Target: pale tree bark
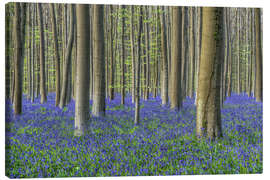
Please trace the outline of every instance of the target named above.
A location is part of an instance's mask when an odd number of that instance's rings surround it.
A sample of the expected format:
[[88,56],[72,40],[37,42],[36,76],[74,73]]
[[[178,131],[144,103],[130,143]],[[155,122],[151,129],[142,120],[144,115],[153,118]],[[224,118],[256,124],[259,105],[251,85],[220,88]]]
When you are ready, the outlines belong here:
[[[160,18],[161,34],[161,45],[162,63],[162,84],[161,91],[162,105],[166,105],[168,102],[168,68],[167,43],[167,37],[166,30],[165,17],[164,12],[160,14]],[[162,5],[161,10],[164,11],[164,6],[163,7]]]
[[253,77],[254,71],[253,73],[254,59],[254,34],[253,36],[254,32],[254,9],[251,9],[250,16],[251,21],[250,22],[250,63],[249,74],[250,72],[249,78],[250,84],[249,82],[248,96],[251,96],[253,83]]
[[194,53],[195,59],[196,65],[195,63],[196,68],[195,73],[196,73],[195,78],[196,76],[195,85],[195,99],[194,103],[196,106],[197,102],[197,97],[198,81],[199,70],[200,58],[200,48],[201,42],[200,44],[201,38],[201,7],[197,7],[195,22],[196,22],[196,34],[195,39],[196,47]]
[[241,88],[241,79],[240,64],[240,7],[237,11],[237,21],[238,19],[237,24],[237,93],[240,94]]
[[93,12],[93,38],[94,42],[93,57],[93,61],[94,81],[94,85],[92,114],[95,116],[104,116],[105,114],[105,62],[104,49],[105,45],[104,42],[104,31],[103,18],[104,14],[103,13],[104,9],[103,5],[94,5]]
[[66,104],[68,96],[69,83],[71,83],[71,77],[70,79],[71,73],[71,58],[73,45],[74,37],[74,5],[69,5],[69,7],[71,14],[70,26],[68,42],[67,48],[65,51],[65,59],[63,71],[63,79],[61,93],[60,101],[59,106],[61,108],[63,108]]
[[171,40],[171,16],[172,18],[171,13],[171,8],[169,7],[165,8],[167,9],[167,15],[165,21],[166,19],[167,25],[167,31],[166,29],[167,33],[167,52],[168,68],[168,92],[169,94],[169,90],[170,84],[169,86],[170,73],[169,73],[171,69],[171,42],[170,44]]
[[172,39],[172,51],[171,56],[172,60],[171,65],[170,86],[170,93],[171,109],[180,109],[182,105],[181,88],[181,65],[182,59],[181,54],[182,38],[181,40],[182,29],[182,25],[181,8],[179,7],[172,7],[172,35],[171,33]]
[[181,64],[181,94],[182,98],[185,97],[186,97],[186,90],[185,90],[187,78],[186,71],[187,73],[187,66],[188,48],[188,42],[187,33],[187,29],[186,27],[188,22],[187,11],[187,7],[181,7],[182,16],[182,20],[181,24],[182,24],[181,30],[182,34],[181,39],[182,40],[181,43],[182,44],[181,51],[181,55],[182,59]]
[[77,31],[77,43],[78,47],[77,56],[77,62],[76,85],[76,90],[75,113],[75,127],[74,136],[80,136],[84,134],[86,130],[86,123],[89,118],[89,75],[90,77],[89,68],[90,63],[89,55],[90,39],[89,34],[90,36],[89,15],[89,5],[84,5],[78,4],[76,5]]
[[47,101],[46,91],[45,82],[45,55],[44,46],[45,48],[44,41],[44,35],[43,24],[43,20],[42,7],[40,3],[38,3],[38,7],[39,21],[40,41],[40,86],[41,104],[42,104]]
[[53,35],[54,43],[54,50],[55,66],[56,70],[55,75],[56,80],[55,81],[55,90],[56,94],[55,101],[55,106],[58,106],[60,97],[60,58],[58,46],[58,37],[57,32],[56,19],[55,15],[54,4],[52,3],[49,4],[50,9],[51,19]]
[[36,54],[35,47],[35,23],[36,11],[36,7],[34,3],[33,5],[32,26],[32,46],[31,51],[32,49],[31,53],[32,59],[31,69],[32,79],[31,85],[32,83],[31,88],[32,86],[31,93],[31,102],[35,102],[34,101],[35,94],[34,96],[35,88],[35,82],[36,84],[35,77],[35,52]]
[[15,79],[14,88],[14,99],[13,103],[14,109],[14,113],[15,115],[23,113],[22,112],[22,85],[23,77],[22,68],[23,62],[22,51],[23,45],[21,42],[21,23],[20,25],[21,19],[21,10],[20,3],[14,3],[14,26],[13,24],[14,30],[14,39],[15,43],[14,50],[14,81]]
[[224,27],[223,31],[224,45],[223,43],[224,51],[222,51],[224,55],[223,57],[224,61],[222,64],[221,72],[223,72],[223,74],[221,76],[222,81],[221,82],[221,96],[220,100],[221,106],[222,108],[226,97],[226,93],[227,77],[227,71],[228,53],[227,48],[228,50],[228,38],[227,25],[227,19],[226,14],[227,8],[224,8],[222,16],[224,17],[223,20],[223,27]]
[[231,26],[231,22],[229,21],[231,16],[230,9],[227,9],[227,13],[226,11],[227,17],[226,19],[227,23],[226,22],[227,26],[228,27],[224,27],[227,28],[228,38],[227,45],[228,61],[228,76],[227,89],[226,93],[227,91],[227,96],[231,97],[232,83],[232,57],[233,59],[232,52],[232,47],[231,42],[232,44]]
[[140,14],[139,21],[139,29],[138,33],[137,48],[137,56],[136,79],[136,86],[135,103],[135,115],[134,124],[137,125],[139,124],[140,120],[140,64],[141,58],[140,54],[141,48],[141,40],[142,26],[142,19],[143,11],[142,13],[142,8],[140,5],[139,10]]
[[189,95],[192,99],[194,95],[194,85],[195,67],[195,42],[194,38],[195,33],[194,28],[195,28],[194,25],[194,8],[192,7],[190,7],[189,12],[190,23],[189,24],[189,37],[190,45],[189,52],[190,56],[189,54],[190,66],[190,79],[189,84],[190,82],[189,91]]
[[111,58],[110,66],[109,87],[110,85],[109,90],[109,94],[110,100],[113,100],[114,98],[114,70],[115,72],[114,66],[115,68],[114,61],[114,56],[113,39],[114,39],[113,36],[113,22],[114,24],[113,15],[113,7],[114,6],[110,5],[110,9],[109,13],[110,17],[110,29],[111,27],[110,34],[110,53],[111,57],[110,60]]
[[132,103],[136,102],[135,101],[135,80],[136,82],[135,77],[135,56],[134,41],[133,21],[133,17],[134,11],[132,4],[131,6],[131,15],[130,30],[131,34],[130,32],[131,49],[132,66],[132,75],[133,73],[132,78]]
[[262,66],[262,55],[261,38],[261,13],[259,8],[256,8],[255,11],[255,15],[256,39],[256,75],[256,93],[255,91],[256,101],[259,102],[259,101],[262,102],[263,100],[263,95],[262,91],[263,87],[262,74],[263,71]]
[[10,8],[11,10],[11,3],[9,3],[5,5],[5,42],[5,70],[6,68],[5,75],[5,98],[8,99],[10,98],[11,80],[11,60],[11,54],[9,53],[13,52],[11,50],[12,39],[11,30],[12,30],[11,25],[12,24],[11,17]]
[[28,8],[27,16],[28,32],[28,62],[27,66],[28,65],[27,69],[28,77],[28,94],[27,98],[30,99],[31,97],[31,91],[32,87],[31,85],[32,79],[31,66],[32,62],[31,51],[31,34],[32,32],[33,34],[33,30],[31,33],[31,12],[30,14],[31,10],[31,7],[29,3]]
[[[147,100],[149,97],[149,92],[150,76],[150,50],[149,33],[149,23],[147,22],[145,24],[145,44],[146,58],[146,62],[145,66],[146,66],[145,76],[146,84],[145,82],[144,95],[144,100]],[[149,16],[149,13],[148,8],[149,7],[145,6],[145,16],[146,20],[148,20]]]
[[120,8],[122,12],[122,34],[121,41],[122,39],[121,48],[122,53],[121,62],[121,104],[125,104],[125,40],[124,42],[125,34],[125,5],[121,5],[121,8]]
[[[93,93],[94,89],[93,91],[94,85],[93,86],[94,82],[93,66],[93,28],[90,28],[90,50],[89,48],[90,52],[90,87],[89,91],[90,95],[90,99],[93,100]],[[91,14],[90,12],[90,17],[89,19],[90,23],[90,27],[93,27],[93,20],[92,13]],[[90,11],[92,12],[93,9],[93,7],[94,6],[90,5]]]
[[199,77],[198,92],[197,112],[196,127],[196,133],[198,137],[204,136],[206,134],[207,137],[211,139],[222,136],[221,128],[220,95],[220,81],[221,73],[220,71],[222,59],[223,54],[219,52],[223,50],[223,35],[222,30],[223,22],[223,8],[203,7],[203,15],[202,38],[202,45],[200,67]]

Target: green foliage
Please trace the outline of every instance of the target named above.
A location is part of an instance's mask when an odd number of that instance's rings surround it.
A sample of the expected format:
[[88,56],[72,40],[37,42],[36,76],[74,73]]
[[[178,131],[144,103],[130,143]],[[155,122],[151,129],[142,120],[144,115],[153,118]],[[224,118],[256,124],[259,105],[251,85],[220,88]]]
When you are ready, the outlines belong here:
[[40,107],[39,112],[42,114],[46,114],[47,110],[45,107]]
[[62,111],[65,112],[68,110],[67,106],[66,108],[65,106]]

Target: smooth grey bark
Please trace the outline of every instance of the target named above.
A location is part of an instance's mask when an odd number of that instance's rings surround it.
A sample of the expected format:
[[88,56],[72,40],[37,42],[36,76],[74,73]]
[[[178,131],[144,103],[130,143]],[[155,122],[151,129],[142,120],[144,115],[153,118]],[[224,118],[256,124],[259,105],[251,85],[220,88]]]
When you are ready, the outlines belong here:
[[74,136],[80,136],[84,134],[86,130],[86,123],[89,118],[89,75],[90,77],[89,69],[90,65],[89,60],[89,48],[90,44],[89,37],[90,33],[89,18],[89,5],[76,4],[76,8],[77,30],[77,41],[78,45],[77,60],[76,86],[76,90],[75,113],[75,127]]
[[135,115],[134,124],[137,125],[139,124],[140,120],[140,64],[141,58],[140,54],[141,48],[141,40],[142,26],[142,17],[143,11],[142,13],[142,8],[140,5],[139,10],[140,14],[139,21],[139,27],[137,43],[137,57],[136,78],[136,86],[135,103]]
[[92,110],[92,114],[95,116],[104,116],[105,114],[105,65],[104,46],[105,48],[104,39],[104,26],[103,22],[104,10],[104,6],[102,5],[94,5],[93,8],[93,37],[94,43],[93,56],[93,60],[94,82],[93,103]]
[[113,17],[113,7],[111,4],[109,10],[110,22],[110,29],[111,27],[110,34],[110,57],[111,55],[110,60],[110,67],[109,84],[109,94],[110,100],[113,100],[114,98],[114,70],[115,72],[114,66],[115,68],[114,61],[114,56],[113,39],[114,39],[113,36],[113,26],[114,22]]
[[256,101],[258,102],[262,102],[263,100],[263,95],[262,91],[263,87],[262,74],[263,69],[262,68],[262,51],[261,34],[261,15],[260,8],[256,8],[255,11],[255,18],[256,36],[256,52],[255,50],[256,56],[256,92],[255,91]]
[[130,32],[131,49],[132,66],[132,75],[133,73],[132,78],[132,103],[136,102],[135,101],[135,85],[136,87],[135,82],[136,82],[135,75],[135,55],[134,40],[133,20],[133,16],[134,12],[133,6],[129,6],[131,7],[131,15],[130,30],[131,34]]
[[[168,61],[167,44],[167,39],[166,30],[165,17],[164,13],[161,13],[160,16],[161,35],[161,45],[162,63],[162,84],[161,91],[162,105],[166,105],[168,102]],[[162,5],[161,10],[164,11],[164,6],[163,7]]]
[[241,8],[237,9],[237,93],[240,94],[241,90],[241,78],[240,63],[240,9]]
[[125,55],[126,57],[125,52],[125,40],[124,42],[125,36],[125,5],[121,5],[122,16],[121,20],[122,18],[122,27],[121,48],[122,53],[121,62],[121,104],[125,104]]
[[57,30],[56,21],[54,5],[55,4],[51,3],[49,5],[50,9],[51,19],[53,35],[54,45],[54,50],[55,66],[56,70],[55,75],[56,80],[55,81],[55,90],[56,94],[55,101],[55,106],[58,106],[60,97],[60,58],[58,44],[58,39]]
[[74,37],[74,5],[69,5],[69,7],[71,14],[70,26],[68,42],[67,48],[65,51],[65,59],[63,71],[63,79],[61,93],[59,105],[60,108],[62,108],[66,105],[68,97],[68,94],[71,88],[69,84],[71,84],[71,58],[73,45]]
[[21,19],[21,10],[20,3],[14,3],[14,26],[13,24],[14,30],[14,39],[15,43],[14,52],[14,77],[15,81],[14,86],[14,99],[13,103],[14,109],[14,113],[15,115],[23,113],[22,112],[22,84],[23,78],[22,67],[23,63],[22,52],[23,45],[21,42],[21,23],[20,25]]
[[[182,43],[181,52],[181,59],[182,57],[181,66],[181,95],[183,99],[186,95],[186,90],[185,90],[187,78],[187,66],[188,48],[188,43],[187,34],[188,32],[186,27],[187,27],[188,20],[187,13],[187,7],[181,7],[182,18],[181,16],[182,21],[181,24],[182,24],[181,29],[182,36],[181,37],[181,45]],[[172,40],[173,42],[173,39]]]
[[201,9],[202,8],[198,7],[196,9],[195,24],[196,22],[196,30],[195,43],[196,45],[194,53],[195,59],[195,79],[196,77],[195,84],[195,101],[194,103],[196,106],[197,102],[197,97],[198,81],[199,70],[200,58],[200,49],[201,42],[200,44],[201,36]]
[[194,87],[195,69],[195,30],[194,30],[195,28],[194,15],[193,15],[195,11],[193,7],[190,7],[189,12],[190,23],[189,26],[190,28],[189,33],[190,40],[190,59],[189,57],[190,63],[190,79],[189,84],[190,82],[189,91],[189,95],[192,99],[194,95]]
[[11,32],[12,29],[11,26],[12,23],[10,10],[11,8],[11,3],[9,3],[5,5],[5,42],[5,70],[6,68],[5,75],[5,99],[9,99],[10,98],[11,90],[10,92],[11,86],[11,76],[12,78],[11,71],[11,56],[13,56],[9,53],[13,52],[11,50],[12,45],[11,47],[12,42],[11,37],[12,39]]
[[43,13],[41,3],[38,3],[37,6],[38,6],[39,22],[40,41],[40,89],[41,101],[40,99],[41,104],[42,104],[47,101],[46,91],[45,82],[46,82],[45,77],[45,50],[44,37],[43,20]]
[[206,136],[211,139],[222,136],[221,125],[220,98],[221,78],[221,65],[224,54],[221,52],[224,51],[223,42],[223,35],[222,31],[223,25],[223,8],[203,7],[203,15],[202,38],[202,44],[201,57],[199,77],[198,92],[197,112],[196,127],[196,135],[199,137]]
[[248,96],[251,96],[253,84],[253,78],[254,74],[253,70],[254,62],[254,43],[255,45],[254,36],[254,9],[252,9],[250,13],[251,22],[250,27],[250,66],[249,70],[250,74],[249,78],[250,84],[249,82]]
[[[145,74],[145,78],[146,82],[145,80],[144,96],[144,100],[147,100],[149,97],[149,92],[150,76],[150,49],[149,32],[149,24],[150,23],[146,22],[145,23],[145,46],[146,58],[146,62],[145,67],[146,65],[145,71],[146,69]],[[147,6],[145,6],[145,15],[146,21],[148,21],[149,16],[149,12]]]
[[27,54],[28,58],[27,70],[28,78],[28,91],[27,98],[30,99],[31,97],[31,91],[32,87],[31,86],[32,79],[31,66],[32,62],[31,51],[31,33],[34,33],[32,32],[31,31],[31,14],[30,16],[31,9],[30,9],[31,7],[29,3],[28,8],[27,16],[27,20],[28,28],[27,26],[28,34],[28,53],[27,51],[28,55]]
[[181,64],[182,60],[181,53],[182,41],[181,37],[182,31],[182,16],[180,7],[172,7],[172,34],[171,32],[172,40],[172,51],[171,55],[172,59],[171,65],[170,86],[170,93],[171,109],[180,109],[182,105],[181,88]]

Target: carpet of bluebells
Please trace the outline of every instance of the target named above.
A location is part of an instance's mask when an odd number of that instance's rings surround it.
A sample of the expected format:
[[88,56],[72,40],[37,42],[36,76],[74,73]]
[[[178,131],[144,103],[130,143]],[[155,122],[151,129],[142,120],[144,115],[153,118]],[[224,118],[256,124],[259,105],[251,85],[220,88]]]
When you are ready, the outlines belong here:
[[54,106],[54,94],[48,94],[48,101],[44,104],[40,104],[37,98],[33,104],[23,96],[23,114],[19,116],[14,116],[11,103],[6,100],[6,175],[11,178],[34,177],[67,177],[90,176],[127,176],[201,174],[227,174],[250,173],[262,173],[262,125],[262,104],[244,94],[228,97],[222,110],[222,118],[223,138],[212,141],[205,139],[196,139],[195,132],[196,109],[194,103],[194,99],[188,98],[184,101],[182,110],[179,112],[171,110],[167,107],[161,107],[161,98],[151,98],[147,101],[141,101],[141,123],[138,127],[133,125],[134,106],[131,102],[131,97],[127,97],[125,106],[120,105],[120,95],[113,101],[106,100],[106,117],[100,118],[91,117],[87,125],[89,130],[84,137],[73,137],[75,104],[73,100],[67,107],[61,109]]

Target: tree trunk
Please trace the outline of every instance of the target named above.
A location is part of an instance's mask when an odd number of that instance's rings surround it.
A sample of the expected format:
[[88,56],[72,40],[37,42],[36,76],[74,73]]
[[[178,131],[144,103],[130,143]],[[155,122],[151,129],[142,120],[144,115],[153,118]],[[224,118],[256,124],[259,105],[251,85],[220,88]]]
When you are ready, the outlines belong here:
[[22,68],[23,63],[22,50],[24,44],[21,41],[21,19],[21,10],[20,3],[14,3],[15,7],[14,8],[15,15],[14,13],[14,26],[13,24],[14,30],[14,39],[15,43],[14,52],[14,72],[15,70],[14,77],[15,80],[14,87],[14,112],[15,115],[23,113],[22,112],[22,85],[23,77]]
[[94,41],[93,58],[94,82],[94,92],[93,101],[92,114],[95,116],[104,116],[105,114],[105,65],[104,46],[105,48],[104,39],[104,35],[103,14],[103,5],[94,5],[93,11],[93,39]]
[[55,15],[54,4],[52,3],[50,3],[49,6],[50,7],[51,19],[53,35],[54,43],[54,47],[55,65],[56,71],[55,75],[56,77],[55,83],[56,81],[55,88],[56,93],[55,102],[55,106],[58,106],[59,102],[60,94],[60,57],[58,47],[58,38],[56,26],[56,20]]
[[[145,43],[146,59],[146,65],[145,63],[146,67],[145,76],[146,80],[144,92],[144,99],[147,100],[148,100],[149,96],[149,92],[150,76],[150,48],[149,44],[150,46],[149,37],[149,23],[147,22],[145,24]],[[148,20],[149,16],[149,14],[147,6],[145,6],[145,16],[146,20]]]
[[131,20],[130,25],[131,23],[130,28],[131,26],[130,31],[131,31],[130,36],[131,46],[131,50],[132,66],[132,103],[136,102],[135,101],[135,74],[136,73],[135,70],[136,69],[135,66],[135,56],[134,41],[133,21],[133,17],[134,11],[132,4],[131,6]]
[[182,38],[181,40],[182,29],[182,25],[181,8],[179,7],[172,7],[172,19],[173,17],[172,24],[172,50],[171,57],[172,55],[170,82],[170,91],[171,109],[180,109],[182,105],[181,88],[181,65],[182,59],[181,54]]
[[38,3],[39,22],[40,40],[40,86],[41,104],[42,104],[47,101],[45,85],[46,80],[45,79],[45,60],[44,43],[44,36],[43,23],[43,19],[42,8],[41,3]]
[[240,94],[241,88],[241,79],[240,64],[240,9],[237,10],[237,16],[238,14],[237,18],[238,22],[237,20],[237,53],[236,51],[237,55],[237,93]]
[[122,67],[121,72],[122,73],[121,76],[121,104],[125,104],[125,46],[124,42],[125,34],[125,5],[121,5],[122,15],[122,43],[121,42],[122,50],[121,48],[122,52],[121,63]]
[[261,15],[260,10],[261,9],[257,8],[255,10],[255,15],[256,39],[256,90],[255,94],[257,103],[258,101],[262,102],[263,100],[262,87],[263,89],[262,73],[263,69],[262,68],[262,55],[261,38]]
[[139,10],[140,8],[139,27],[138,35],[137,46],[137,66],[136,71],[137,69],[136,76],[136,86],[135,103],[135,115],[134,124],[137,125],[139,124],[140,120],[140,87],[140,64],[141,58],[140,54],[141,46],[141,40],[142,26],[142,8],[140,5]]
[[11,20],[10,10],[11,8],[11,3],[9,3],[5,5],[5,13],[6,11],[5,18],[5,70],[6,68],[5,75],[5,96],[6,100],[10,98],[11,80],[11,56],[13,56],[9,53],[11,53],[11,46],[12,42],[11,37],[11,29],[12,31],[11,25],[10,27],[12,21]]
[[89,68],[89,55],[90,39],[89,34],[90,36],[89,15],[89,7],[90,6],[86,5],[76,4],[77,32],[77,41],[78,45],[77,60],[76,86],[76,90],[75,113],[75,127],[74,136],[80,136],[84,134],[86,130],[86,122],[89,118],[89,75],[90,77]]
[[[31,85],[32,80],[31,67],[32,62],[31,51],[31,12],[30,14],[31,10],[30,9],[31,7],[29,3],[28,8],[27,18],[28,28],[28,62],[27,66],[28,65],[27,69],[28,77],[28,94],[27,98],[30,99],[31,97],[31,92],[32,86],[31,88],[32,83]],[[33,31],[32,32],[33,34]]]
[[72,50],[73,46],[74,36],[74,5],[69,5],[70,10],[71,14],[70,26],[68,42],[67,48],[65,51],[65,59],[63,71],[63,79],[61,93],[60,101],[59,106],[61,108],[63,108],[66,104],[68,97],[68,90],[72,87],[69,87],[71,82],[71,61]]
[[109,94],[110,100],[113,100],[114,98],[114,70],[115,72],[114,65],[115,67],[114,62],[114,56],[113,39],[114,39],[113,36],[113,22],[114,24],[113,18],[113,14],[112,16],[113,11],[113,7],[114,6],[110,5],[110,13],[109,11],[110,19],[110,29],[111,27],[110,34],[110,44],[111,42],[110,47],[111,45],[110,50],[111,57],[110,68],[110,74],[109,78],[110,76],[109,83]]
[[[161,35],[161,45],[162,63],[163,61],[162,70],[162,85],[161,90],[162,94],[161,95],[162,101],[162,105],[166,105],[168,102],[168,66],[167,49],[167,38],[165,30],[166,30],[165,20],[165,16],[164,13],[161,13],[160,16]],[[162,11],[164,11],[164,6],[162,6]]]
[[194,22],[193,13],[194,15],[193,7],[190,7],[189,12],[189,17],[190,21],[189,26],[189,40],[190,42],[189,53],[190,51],[189,56],[190,67],[189,84],[189,97],[193,98],[194,93],[194,84],[195,66],[195,58],[194,54],[195,50],[194,41]]
[[223,12],[223,8],[203,7],[203,16],[202,39],[202,44],[201,57],[199,77],[198,92],[197,112],[196,129],[196,133],[198,137],[204,136],[206,133],[208,138],[213,139],[213,138],[221,136],[221,128],[220,95],[220,82],[221,72],[220,72],[222,53],[219,52],[223,50],[222,44],[222,40]]

